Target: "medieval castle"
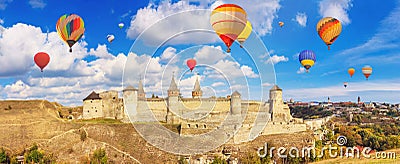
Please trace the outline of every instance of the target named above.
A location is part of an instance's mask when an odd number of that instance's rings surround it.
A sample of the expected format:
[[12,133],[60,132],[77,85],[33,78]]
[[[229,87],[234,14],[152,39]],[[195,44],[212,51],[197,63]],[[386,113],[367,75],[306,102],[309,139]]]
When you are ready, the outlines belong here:
[[251,140],[260,135],[278,134],[285,133],[292,133],[306,131],[306,125],[302,119],[292,118],[288,105],[283,102],[282,95],[282,90],[276,85],[271,88],[268,101],[264,102],[249,100],[242,100],[239,92],[235,91],[229,96],[221,98],[212,97],[206,98],[202,97],[202,92],[198,78],[195,83],[191,98],[184,98],[180,96],[180,91],[173,76],[172,76],[167,98],[147,98],[141,81],[139,81],[138,89],[131,86],[126,87],[123,91],[123,98],[118,98],[118,91],[107,91],[99,93],[93,92],[88,95],[83,101],[83,110],[82,119],[105,118],[117,119],[126,122],[159,122],[169,124],[179,124],[181,134],[199,134],[208,132],[218,127],[225,118],[229,115],[244,118],[240,127],[233,127],[239,131],[235,135],[233,141],[236,143],[246,142]]

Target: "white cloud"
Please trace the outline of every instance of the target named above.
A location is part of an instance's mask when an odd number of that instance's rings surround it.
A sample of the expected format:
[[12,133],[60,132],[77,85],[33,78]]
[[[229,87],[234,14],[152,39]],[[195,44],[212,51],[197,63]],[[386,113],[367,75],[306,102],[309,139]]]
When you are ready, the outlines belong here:
[[304,13],[297,13],[296,16],[295,20],[300,26],[305,27],[307,23],[307,15]]
[[195,53],[194,58],[196,59],[197,63],[208,65],[210,65],[214,64],[219,61],[227,57],[228,55],[224,53],[224,52],[220,46],[215,47],[213,46],[204,46],[201,48]]
[[214,83],[210,86],[215,87],[224,86],[226,84],[222,82],[216,82]]
[[268,59],[266,62],[267,63],[278,64],[276,63],[283,62],[287,62],[289,59],[287,57],[283,56],[274,55],[269,58]]
[[[134,39],[138,37],[143,31],[147,30],[147,32],[143,34],[143,40],[147,43],[153,45],[156,43],[171,39],[168,44],[179,44],[202,43],[212,43],[218,41],[217,35],[210,32],[199,31],[186,33],[178,35],[177,34],[188,30],[201,29],[212,30],[209,20],[210,11],[198,6],[192,5],[184,1],[180,1],[175,3],[171,3],[167,1],[162,1],[158,6],[150,5],[146,7],[138,10],[136,14],[131,21],[127,34],[128,37]],[[172,40],[171,37],[175,35],[177,35]],[[156,23],[158,23],[154,26],[151,26]],[[170,16],[174,14],[177,15]]]
[[161,61],[167,63],[173,64],[179,61],[178,57],[176,57],[177,53],[177,50],[175,48],[171,47],[167,47],[161,55]]
[[29,3],[32,8],[38,8],[43,9],[47,4],[42,0],[29,0]]
[[13,1],[14,0],[0,0],[0,10],[4,10],[7,6],[7,5]]
[[0,24],[1,26],[4,22],[4,20],[2,19],[0,19]]
[[275,84],[269,83],[263,83],[262,86],[264,87],[273,86]]
[[306,72],[306,69],[303,67],[299,67],[299,71],[298,69],[296,73],[298,74],[302,74]]
[[[253,0],[251,4],[245,1],[229,0],[220,1],[218,0],[189,0],[187,1],[176,1],[178,2],[163,1],[158,3],[152,2],[146,7],[139,9],[136,15],[132,17],[127,34],[128,38],[136,39],[141,33],[147,29],[149,32],[142,36],[146,42],[153,41],[149,44],[159,41],[164,41],[168,39],[172,36],[186,30],[203,29],[213,31],[213,30],[209,22],[210,9],[224,3],[234,3],[239,5],[245,9],[248,15],[249,20],[252,22],[253,30],[262,36],[272,32],[272,24],[275,18],[277,18],[277,13],[280,8],[279,0],[272,0],[268,1],[260,0]],[[181,34],[171,40],[166,44],[214,43],[221,40],[214,34],[209,32],[193,32],[189,33]],[[152,27],[153,24],[165,18],[169,18],[154,26]],[[191,2],[197,2],[201,5],[193,5],[188,3]],[[181,13],[170,18],[169,16],[177,13]],[[198,10],[194,12],[184,12],[187,11],[192,11],[194,10]]]
[[349,11],[352,6],[352,0],[321,0],[319,4],[319,14],[323,17],[333,17],[337,19],[344,25],[346,25],[350,23],[351,21],[347,12]]
[[257,74],[254,72],[253,72],[252,68],[246,65],[244,65],[240,67],[241,70],[245,76],[251,78],[255,78],[259,77],[258,74]]

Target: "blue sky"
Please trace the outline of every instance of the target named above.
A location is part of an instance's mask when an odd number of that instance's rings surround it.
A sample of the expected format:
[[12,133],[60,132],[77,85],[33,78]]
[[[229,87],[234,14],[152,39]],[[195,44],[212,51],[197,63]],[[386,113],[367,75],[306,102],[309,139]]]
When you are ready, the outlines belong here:
[[[139,79],[144,80],[147,94],[165,95],[173,72],[180,82],[181,90],[185,96],[189,96],[195,79],[199,78],[207,96],[225,96],[235,90],[239,90],[245,98],[254,99],[265,98],[268,90],[275,81],[284,91],[284,99],[292,99],[300,101],[325,101],[329,95],[333,101],[356,101],[359,95],[363,101],[377,101],[399,103],[400,91],[399,77],[400,51],[400,1],[390,0],[381,1],[371,0],[315,0],[311,1],[277,0],[266,1],[256,0],[251,2],[230,0],[143,1],[113,0],[85,1],[74,0],[66,1],[34,0],[25,1],[7,0],[0,1],[0,66],[0,81],[1,99],[46,99],[60,102],[65,105],[81,105],[81,100],[92,91],[121,90],[123,85],[136,85]],[[208,22],[210,9],[224,3],[237,3],[245,9],[254,28],[251,36],[245,44],[245,49],[240,49],[237,43],[233,45],[231,54],[224,53],[226,48],[212,30]],[[82,17],[85,23],[85,35],[73,48],[74,53],[69,53],[67,47],[57,35],[55,25],[58,18],[65,13],[75,13]],[[335,17],[343,23],[342,32],[329,51],[317,34],[315,26],[320,19],[327,16]],[[308,74],[302,69],[297,58],[298,53],[306,49],[314,50],[318,60]],[[39,50],[49,53],[51,61],[42,74],[34,64],[33,57]],[[199,64],[192,73],[188,72],[184,62],[189,58],[196,58]],[[185,30],[197,29],[201,31],[178,35],[161,45],[153,45],[165,41],[166,36]],[[365,65],[371,65],[374,71],[367,82],[361,73],[361,68]],[[110,45],[105,38],[109,34],[114,34],[116,39]],[[349,66],[357,69],[352,79],[347,73]],[[281,29],[277,23],[282,20],[285,24]],[[121,21],[126,25],[121,29],[117,26]],[[349,82],[348,88],[343,88],[343,82]],[[197,15],[189,12],[194,10],[200,11]]]

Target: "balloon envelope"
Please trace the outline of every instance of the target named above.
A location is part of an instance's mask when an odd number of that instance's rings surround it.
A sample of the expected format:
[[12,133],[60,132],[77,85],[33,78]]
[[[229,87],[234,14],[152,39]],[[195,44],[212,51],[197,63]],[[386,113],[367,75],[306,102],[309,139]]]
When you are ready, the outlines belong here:
[[247,39],[250,35],[252,31],[252,26],[250,22],[251,21],[247,21],[246,26],[244,29],[239,35],[237,39],[237,40],[240,44],[241,49],[243,47],[242,45]]
[[368,65],[367,65],[362,68],[362,72],[368,81],[368,77],[372,74],[372,67]]
[[334,18],[330,17],[326,17],[324,18],[323,18],[318,22],[316,27],[317,29],[318,34],[328,47],[328,51],[330,49],[330,45],[335,41],[340,34],[341,33],[342,27],[340,21]]
[[108,42],[112,43],[112,42],[115,38],[115,36],[113,35],[107,35],[107,38]]
[[351,77],[354,75],[355,71],[355,69],[354,68],[350,68],[349,67],[348,72]]
[[187,60],[187,65],[191,71],[193,70],[196,65],[196,60],[194,59],[191,59]]
[[124,22],[123,24],[122,22],[118,24],[119,28],[121,28],[121,30],[124,26]]
[[84,25],[84,23],[81,17],[75,14],[65,14],[59,18],[56,24],[56,28],[57,32],[62,40],[70,47],[70,52],[72,52],[72,47],[83,35],[85,30]]
[[284,26],[284,22],[279,22],[279,26],[281,27]]
[[230,52],[230,48],[233,42],[237,39],[238,35],[242,32],[246,25],[247,21],[247,15],[244,9],[237,5],[233,4],[224,4],[215,8],[212,12],[210,18],[210,22],[214,30],[217,34],[222,40],[228,48],[227,50],[228,54]]
[[43,71],[43,70],[48,64],[50,60],[50,58],[48,54],[44,52],[40,52],[38,53],[34,56],[34,60],[36,64],[41,70],[42,73]]
[[315,53],[311,50],[305,50],[301,52],[300,52],[299,56],[299,60],[302,65],[307,71],[308,73],[309,68],[311,68],[314,64],[316,60],[316,58]]

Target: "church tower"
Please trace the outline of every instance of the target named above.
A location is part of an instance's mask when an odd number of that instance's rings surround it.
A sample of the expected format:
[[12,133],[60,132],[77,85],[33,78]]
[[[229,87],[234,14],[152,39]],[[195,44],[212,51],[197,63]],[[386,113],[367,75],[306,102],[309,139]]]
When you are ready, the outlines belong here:
[[172,123],[172,124],[180,122],[178,117],[173,114],[176,113],[180,113],[179,108],[179,99],[180,91],[178,88],[174,78],[174,73],[173,76],[172,75],[170,86],[168,90],[167,109],[167,114],[166,119],[167,123]]
[[139,101],[143,101],[146,100],[145,93],[142,82],[142,80],[139,81],[138,90],[138,99]]
[[192,98],[201,98],[202,96],[202,92],[200,86],[200,84],[197,76],[193,91],[192,92]]

